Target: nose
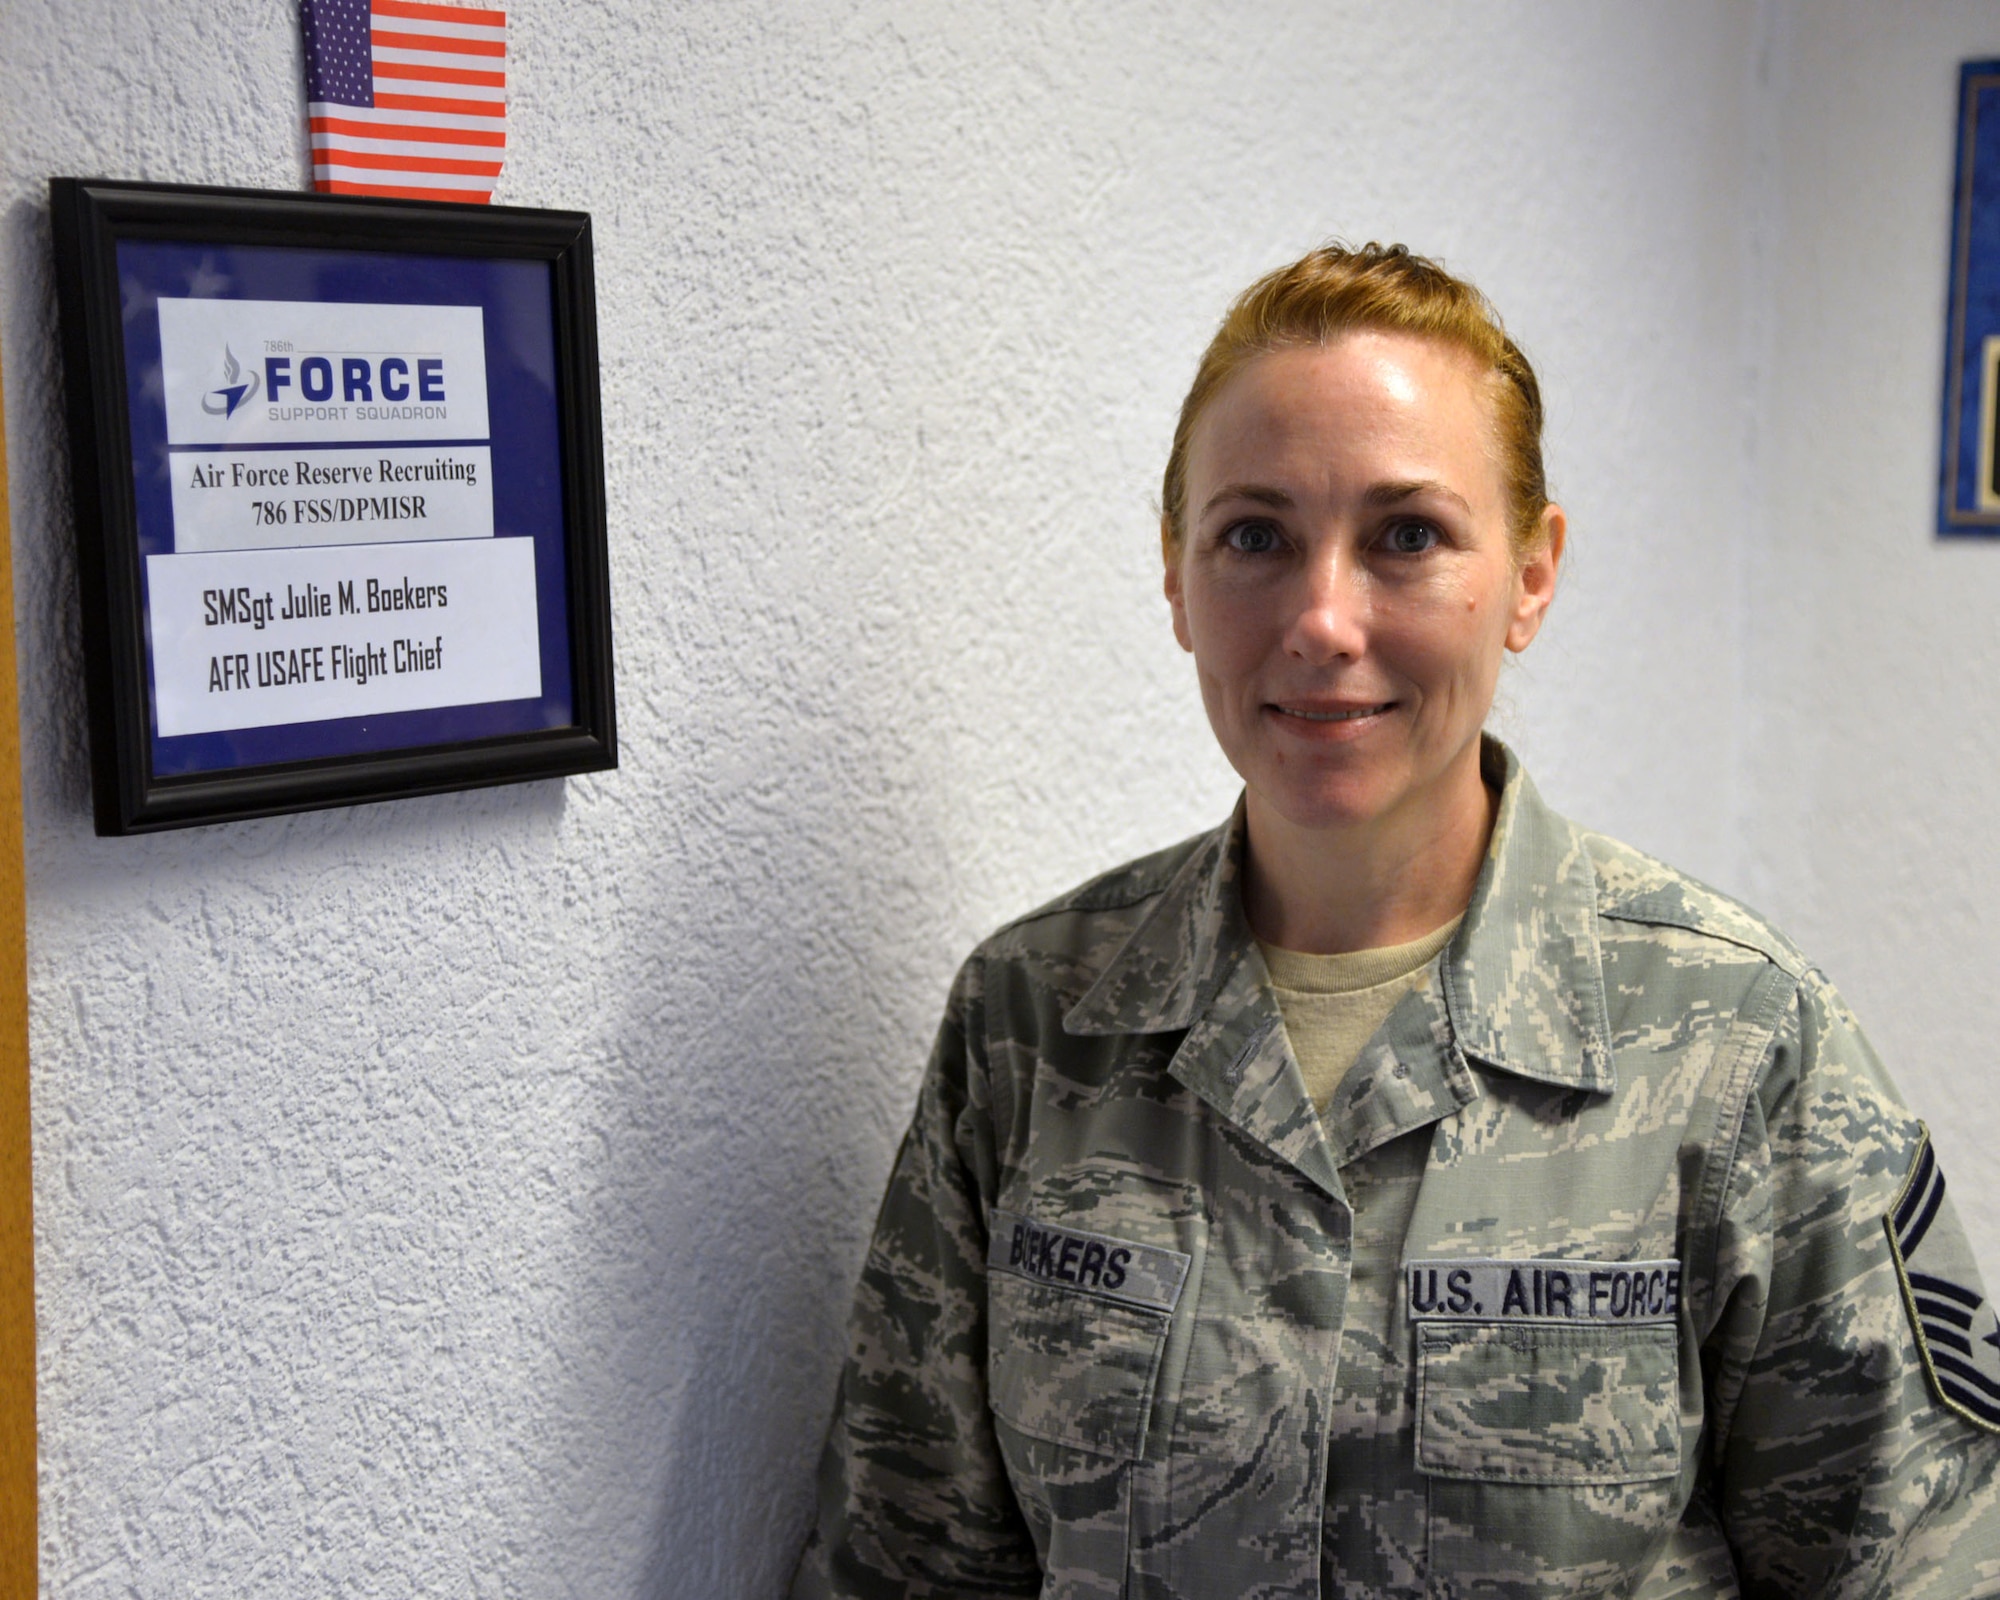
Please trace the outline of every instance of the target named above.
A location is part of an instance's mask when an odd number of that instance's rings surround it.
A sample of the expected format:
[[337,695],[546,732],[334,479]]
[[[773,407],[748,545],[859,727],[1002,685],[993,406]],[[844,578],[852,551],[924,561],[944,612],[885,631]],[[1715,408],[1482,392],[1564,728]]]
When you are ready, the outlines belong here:
[[1345,658],[1356,659],[1365,651],[1367,604],[1365,577],[1358,562],[1333,540],[1300,565],[1293,613],[1286,628],[1285,645],[1287,653],[1311,665],[1323,665]]

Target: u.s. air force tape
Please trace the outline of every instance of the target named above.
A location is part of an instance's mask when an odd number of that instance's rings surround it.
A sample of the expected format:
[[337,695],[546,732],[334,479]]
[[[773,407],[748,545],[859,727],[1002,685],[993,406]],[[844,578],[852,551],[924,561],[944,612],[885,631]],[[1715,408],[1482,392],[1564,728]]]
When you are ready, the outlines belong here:
[[1191,1256],[1167,1248],[1145,1245],[1101,1234],[1043,1224],[1015,1213],[992,1211],[988,1269],[1134,1306],[1170,1313],[1176,1305],[1189,1270]]
[[1679,1261],[1609,1262],[1545,1259],[1418,1260],[1406,1263],[1407,1309],[1412,1320],[1569,1320],[1631,1324],[1675,1322],[1680,1308],[1681,1268]]

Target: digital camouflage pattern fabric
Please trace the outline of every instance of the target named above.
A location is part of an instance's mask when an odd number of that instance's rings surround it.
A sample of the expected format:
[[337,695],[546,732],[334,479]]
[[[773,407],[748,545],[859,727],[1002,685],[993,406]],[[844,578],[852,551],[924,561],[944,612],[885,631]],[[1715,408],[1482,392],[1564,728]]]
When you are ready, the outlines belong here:
[[[1423,985],[1392,1012],[1322,1117],[1309,1102],[1236,892],[1241,822],[1109,874],[993,936],[962,968],[867,1257],[797,1596],[1306,1600],[1310,1597],[1949,1597],[2000,1594],[2000,1440],[1940,1387],[1920,1339],[1906,1276],[1952,1281],[1985,1305],[1957,1219],[1920,1168],[1929,1146],[1838,996],[1784,939],[1740,906],[1547,810],[1504,749],[1488,745],[1489,778],[1503,789],[1493,842],[1464,924]],[[1901,1262],[1895,1217],[1915,1185],[1928,1222]]]

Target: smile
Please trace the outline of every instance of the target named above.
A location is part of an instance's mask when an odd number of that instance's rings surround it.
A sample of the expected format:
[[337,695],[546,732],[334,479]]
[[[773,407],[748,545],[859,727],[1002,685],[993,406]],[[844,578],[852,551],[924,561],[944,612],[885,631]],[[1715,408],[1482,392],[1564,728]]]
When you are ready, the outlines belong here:
[[1344,722],[1385,713],[1393,709],[1396,702],[1386,702],[1378,704],[1335,711],[1316,711],[1280,705],[1273,707],[1282,714],[1310,722],[1331,723]]

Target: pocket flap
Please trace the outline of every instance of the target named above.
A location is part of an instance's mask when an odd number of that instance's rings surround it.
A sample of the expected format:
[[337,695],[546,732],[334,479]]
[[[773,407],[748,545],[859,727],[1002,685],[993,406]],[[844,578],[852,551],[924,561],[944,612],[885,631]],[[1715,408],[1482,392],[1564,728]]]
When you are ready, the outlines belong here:
[[1613,1484],[1673,1476],[1681,1465],[1677,1330],[1670,1323],[1638,1326],[1514,1322],[1431,1322],[1418,1325],[1417,1467],[1434,1476],[1523,1483]]

